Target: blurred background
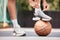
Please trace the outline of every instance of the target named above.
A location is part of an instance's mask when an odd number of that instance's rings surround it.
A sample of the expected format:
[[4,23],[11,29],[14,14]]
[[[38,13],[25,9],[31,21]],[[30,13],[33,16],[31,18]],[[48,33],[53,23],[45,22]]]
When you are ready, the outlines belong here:
[[[32,20],[33,16],[34,18],[33,12],[34,14],[34,9],[29,5],[27,0],[16,0],[16,4],[17,12],[18,23],[23,27],[33,27],[35,22],[35,21]],[[43,12],[45,13],[53,18],[53,20],[51,22],[53,28],[60,28],[60,0],[46,0],[49,5],[49,10]],[[9,18],[8,9],[7,11],[7,15],[6,18],[7,16],[7,21],[9,25],[11,25],[10,16]],[[0,16],[0,21],[1,19],[0,24],[0,28],[4,27],[3,26],[2,16]],[[43,9],[42,2],[41,4],[41,8]],[[4,6],[2,5],[4,4],[1,5],[1,0],[0,2],[0,6]],[[4,15],[2,14],[0,13],[0,15]]]
[[[46,0],[49,5],[50,6],[49,11],[60,11],[60,0]],[[19,9],[17,10],[27,10],[31,11],[32,9],[29,5],[27,0],[16,0],[17,5]]]

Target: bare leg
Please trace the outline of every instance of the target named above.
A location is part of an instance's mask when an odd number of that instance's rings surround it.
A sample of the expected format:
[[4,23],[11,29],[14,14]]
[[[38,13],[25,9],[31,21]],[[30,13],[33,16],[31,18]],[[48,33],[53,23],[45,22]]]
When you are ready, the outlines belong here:
[[13,20],[17,18],[16,15],[17,12],[16,11],[15,0],[8,0],[8,8],[10,15],[11,19]]
[[20,36],[25,34],[25,32],[21,30],[19,23],[18,25],[17,17],[16,13],[17,13],[16,9],[15,0],[8,0],[8,8],[10,16],[14,29],[14,30],[16,33],[16,34],[20,35]]

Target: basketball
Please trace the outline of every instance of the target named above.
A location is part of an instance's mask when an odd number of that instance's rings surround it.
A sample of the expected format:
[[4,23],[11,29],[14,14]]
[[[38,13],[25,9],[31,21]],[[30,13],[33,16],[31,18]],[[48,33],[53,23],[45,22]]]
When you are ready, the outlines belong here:
[[37,35],[42,36],[46,36],[51,33],[51,31],[52,27],[50,22],[47,22],[40,20],[36,22],[34,26],[34,29]]

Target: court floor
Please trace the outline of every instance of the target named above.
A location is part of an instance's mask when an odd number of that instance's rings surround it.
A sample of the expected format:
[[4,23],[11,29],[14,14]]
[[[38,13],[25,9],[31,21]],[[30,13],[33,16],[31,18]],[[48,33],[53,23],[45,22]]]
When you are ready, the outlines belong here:
[[19,37],[11,35],[13,34],[13,28],[8,28],[6,29],[0,29],[0,39],[3,40],[9,40],[7,39],[12,40],[18,40],[16,39],[21,40],[28,40],[26,39],[31,40],[35,40],[33,39],[38,40],[60,40],[60,29],[52,29],[51,33],[47,36],[39,36],[35,33],[34,28],[21,28],[26,32],[26,36]]

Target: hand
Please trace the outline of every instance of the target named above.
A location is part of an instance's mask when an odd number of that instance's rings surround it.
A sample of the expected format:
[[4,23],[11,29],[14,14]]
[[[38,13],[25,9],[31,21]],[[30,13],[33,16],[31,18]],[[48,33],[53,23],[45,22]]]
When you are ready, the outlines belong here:
[[45,11],[49,9],[49,5],[45,2],[43,4],[43,11]]
[[38,3],[32,0],[29,0],[30,7],[31,6],[34,8],[39,8],[39,7]]

